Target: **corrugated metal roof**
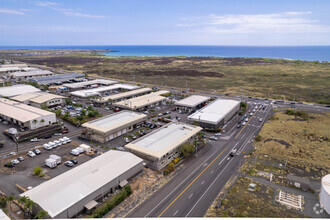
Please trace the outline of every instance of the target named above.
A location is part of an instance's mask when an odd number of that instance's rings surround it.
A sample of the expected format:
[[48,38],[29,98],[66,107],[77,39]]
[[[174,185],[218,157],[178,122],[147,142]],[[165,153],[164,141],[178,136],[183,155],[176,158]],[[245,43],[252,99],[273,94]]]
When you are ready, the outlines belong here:
[[115,85],[100,87],[92,89],[88,89],[71,92],[70,93],[70,94],[81,97],[89,97],[97,95],[99,95],[100,92],[111,91],[111,90],[122,89],[132,90],[140,88],[141,87],[133,85],[125,84],[115,84]]
[[143,88],[139,89],[131,91],[120,93],[112,95],[106,96],[101,98],[101,100],[99,100],[95,99],[96,102],[107,102],[109,99],[114,100],[115,100],[136,95],[147,92],[152,91],[152,89],[150,88]]
[[140,164],[143,160],[131,153],[111,150],[76,167],[54,178],[49,180],[22,194],[19,196],[26,196],[38,204],[43,209],[49,213],[50,217],[54,218],[65,210],[83,199],[103,186],[134,167]]
[[183,99],[176,102],[175,101],[175,105],[189,107],[195,107],[204,102],[208,101],[211,98],[209,97],[197,95],[192,95],[188,97]]
[[82,88],[89,85],[98,84],[109,85],[117,83],[117,81],[102,79],[94,79],[96,80],[92,80],[83,82],[71,83],[63,84],[63,86],[71,89]]
[[30,85],[20,84],[16,85],[3,87],[0,88],[0,97],[10,97],[17,96],[23,94],[37,92],[38,92],[42,91]]

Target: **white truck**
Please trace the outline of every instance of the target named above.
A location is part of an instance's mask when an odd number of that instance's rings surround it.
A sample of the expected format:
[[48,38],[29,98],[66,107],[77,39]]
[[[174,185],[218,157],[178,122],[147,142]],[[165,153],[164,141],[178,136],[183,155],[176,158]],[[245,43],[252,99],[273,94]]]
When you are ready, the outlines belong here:
[[56,155],[50,155],[49,158],[51,158],[55,160],[57,164],[60,164],[61,162],[61,157],[60,157]]
[[45,165],[49,167],[50,168],[54,168],[58,165],[57,164],[56,160],[52,158],[49,158],[45,160]]

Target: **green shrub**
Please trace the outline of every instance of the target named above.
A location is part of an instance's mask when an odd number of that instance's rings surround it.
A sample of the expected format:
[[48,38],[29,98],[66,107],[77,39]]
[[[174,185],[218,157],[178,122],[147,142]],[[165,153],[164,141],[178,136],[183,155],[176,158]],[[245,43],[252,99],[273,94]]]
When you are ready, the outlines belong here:
[[255,140],[259,142],[259,141],[263,140],[262,139],[261,135],[257,135],[255,138]]
[[42,168],[38,166],[36,167],[35,167],[33,172],[35,176],[36,174],[36,176],[40,175],[41,171],[42,173]]
[[37,176],[42,177],[43,177],[47,174],[44,173],[41,173]]

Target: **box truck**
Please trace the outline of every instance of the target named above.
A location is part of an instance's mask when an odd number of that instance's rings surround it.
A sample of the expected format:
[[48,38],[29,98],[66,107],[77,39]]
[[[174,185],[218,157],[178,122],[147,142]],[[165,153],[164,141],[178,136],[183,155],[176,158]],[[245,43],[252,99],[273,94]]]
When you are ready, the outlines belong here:
[[49,168],[53,168],[57,166],[57,164],[56,160],[52,158],[49,158],[45,160],[45,165],[49,167]]
[[61,157],[60,157],[56,155],[50,155],[49,158],[51,158],[57,161],[55,162],[58,164],[62,163],[61,162]]

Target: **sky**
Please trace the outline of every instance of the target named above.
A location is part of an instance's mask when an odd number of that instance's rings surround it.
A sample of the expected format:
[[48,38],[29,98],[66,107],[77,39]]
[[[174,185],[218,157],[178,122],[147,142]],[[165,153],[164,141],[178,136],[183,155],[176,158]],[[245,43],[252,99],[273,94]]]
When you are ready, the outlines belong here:
[[315,45],[330,45],[330,0],[324,0],[190,0],[55,0],[51,1],[17,0],[0,0],[0,46],[87,45],[235,45],[258,46],[292,46]]

